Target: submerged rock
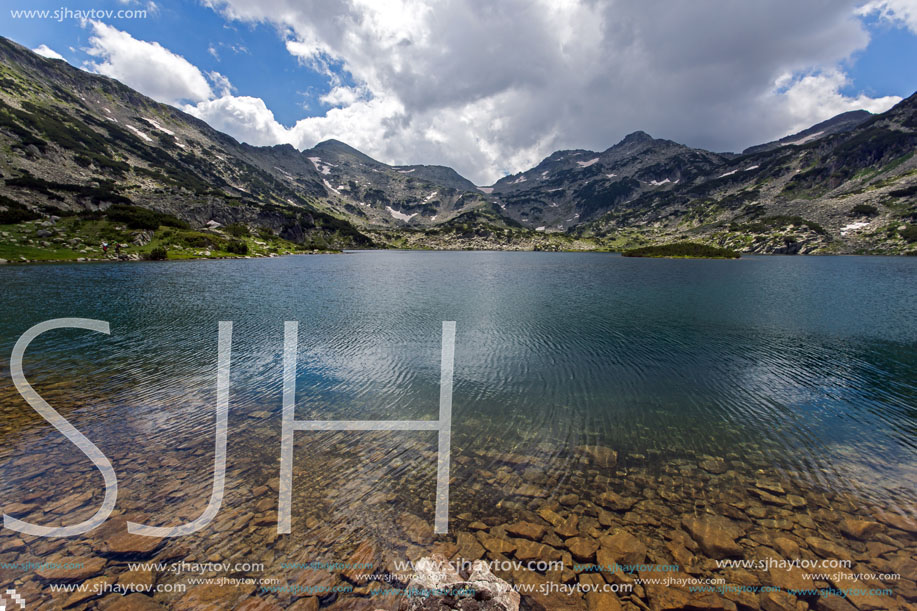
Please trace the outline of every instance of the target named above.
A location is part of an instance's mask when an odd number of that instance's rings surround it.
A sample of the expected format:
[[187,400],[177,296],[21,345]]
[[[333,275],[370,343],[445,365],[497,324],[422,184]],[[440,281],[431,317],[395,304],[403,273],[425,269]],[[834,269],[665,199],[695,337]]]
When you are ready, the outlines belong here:
[[588,457],[592,463],[599,467],[612,468],[617,465],[618,453],[610,448],[598,445],[586,445],[577,447],[578,451]]
[[612,535],[600,538],[601,548],[598,553],[599,563],[604,566],[609,566],[616,562],[620,564],[638,564],[643,562],[647,553],[647,547],[636,537],[625,531],[620,531]]
[[36,571],[39,577],[48,581],[61,582],[68,582],[83,581],[100,573],[105,567],[106,563],[105,559],[97,557],[87,558],[68,558],[56,557],[47,562],[52,568],[41,568]]
[[882,525],[877,522],[847,518],[840,522],[840,529],[846,536],[857,539],[870,539],[882,530]]
[[520,521],[506,526],[506,532],[513,536],[520,537],[536,541],[540,540],[545,534],[545,527],[530,522]]
[[701,518],[685,517],[682,521],[682,525],[705,553],[709,556],[716,559],[742,555],[744,549],[735,541],[744,534],[744,529],[728,519],[718,516],[706,516]]

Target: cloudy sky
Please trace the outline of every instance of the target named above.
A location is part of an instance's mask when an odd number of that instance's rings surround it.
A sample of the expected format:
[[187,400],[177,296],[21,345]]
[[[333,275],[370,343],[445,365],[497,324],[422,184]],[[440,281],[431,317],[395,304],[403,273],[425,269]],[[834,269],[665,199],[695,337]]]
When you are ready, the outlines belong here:
[[[532,166],[556,149],[575,148],[603,150],[634,130],[717,151],[734,151],[786,135],[849,109],[882,111],[917,90],[917,0],[771,0],[753,3],[739,0],[335,0],[107,0],[66,6],[59,0],[12,0],[0,16],[0,33],[49,56],[62,57],[75,66],[110,76],[158,100],[180,107],[251,145],[290,143],[302,150],[328,138],[338,138],[387,163],[444,163],[481,185]],[[15,15],[19,9],[52,11],[45,17]],[[77,11],[96,10],[89,18]]]

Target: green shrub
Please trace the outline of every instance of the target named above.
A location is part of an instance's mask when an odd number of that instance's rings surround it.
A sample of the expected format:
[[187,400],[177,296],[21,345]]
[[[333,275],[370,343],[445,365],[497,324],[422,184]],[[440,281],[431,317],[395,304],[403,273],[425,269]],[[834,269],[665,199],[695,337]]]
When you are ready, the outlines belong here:
[[118,203],[112,206],[104,213],[110,220],[125,223],[130,229],[156,229],[160,226],[166,226],[182,228],[187,228],[188,224],[172,215],[158,212],[136,206]]
[[227,252],[239,255],[247,255],[249,250],[247,243],[239,240],[233,240],[228,242],[225,248]]
[[150,252],[146,254],[145,258],[152,261],[155,260],[166,260],[168,256],[167,249],[161,246],[153,248]]
[[907,187],[890,191],[888,194],[893,197],[907,197],[917,195],[917,185],[914,185]]
[[19,202],[2,195],[0,195],[0,207],[7,208],[4,210],[0,210],[0,225],[9,224],[15,224],[40,218],[41,215],[31,210]]
[[878,213],[878,209],[874,206],[866,204],[856,204],[852,209],[850,213],[851,216],[876,216]]
[[226,226],[225,231],[230,235],[237,238],[246,237],[250,235],[250,231],[248,226],[242,223],[233,223]]
[[900,232],[901,237],[907,242],[910,243],[917,242],[917,225],[908,225],[905,229]]
[[689,242],[676,243],[642,247],[622,252],[622,256],[629,257],[682,257],[715,258],[740,258],[740,254],[733,250]]
[[221,241],[215,236],[203,233],[189,233],[182,236],[182,240],[186,246],[194,248],[213,248],[220,245]]

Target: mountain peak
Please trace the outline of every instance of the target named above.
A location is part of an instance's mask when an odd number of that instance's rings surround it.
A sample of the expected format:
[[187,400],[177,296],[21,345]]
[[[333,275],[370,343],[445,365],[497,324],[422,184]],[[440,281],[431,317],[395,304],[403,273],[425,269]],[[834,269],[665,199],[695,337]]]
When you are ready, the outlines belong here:
[[[376,160],[372,158],[344,142],[336,139],[329,139],[318,143],[310,150],[313,152],[331,156],[343,156],[359,160],[360,162],[372,165],[383,165]],[[305,154],[310,151],[304,151]]]
[[638,130],[627,135],[621,142],[621,144],[634,144],[653,141],[655,139],[647,133],[641,130]]
[[325,150],[346,151],[350,152],[351,151],[358,152],[356,149],[341,141],[336,139],[327,139],[316,144],[313,148],[315,150],[319,150],[323,149]]

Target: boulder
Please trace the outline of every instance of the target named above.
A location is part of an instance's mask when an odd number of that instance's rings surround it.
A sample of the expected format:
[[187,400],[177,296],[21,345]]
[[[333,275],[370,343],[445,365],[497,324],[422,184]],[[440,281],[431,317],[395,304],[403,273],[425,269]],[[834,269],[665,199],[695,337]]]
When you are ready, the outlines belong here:
[[104,540],[99,547],[100,552],[107,555],[140,558],[148,557],[155,553],[162,545],[165,540],[161,538],[144,536],[132,534],[124,530],[119,530]]
[[835,559],[852,560],[851,556],[845,549],[830,541],[817,537],[812,536],[804,538],[810,549],[823,558],[830,559]]
[[603,566],[608,566],[616,562],[620,564],[641,564],[645,559],[647,552],[647,547],[640,539],[625,531],[619,531],[613,535],[601,537],[600,541],[601,547],[598,553],[599,563]]
[[876,515],[877,520],[893,528],[911,533],[912,534],[917,534],[917,520],[906,517],[900,514],[882,511],[877,514]]
[[699,465],[703,470],[713,474],[721,474],[726,471],[727,467],[724,459],[720,458],[709,458],[700,462]]
[[597,445],[585,445],[577,447],[577,450],[584,455],[594,464],[600,467],[613,468],[617,465],[618,453],[614,450],[605,446]]
[[350,582],[358,584],[364,584],[368,579],[367,575],[372,573],[373,569],[366,567],[375,566],[376,547],[368,541],[363,541],[353,553],[347,561],[348,565],[353,567],[341,572],[341,575]]
[[101,573],[106,564],[106,559],[97,557],[87,558],[64,558],[58,557],[47,562],[52,564],[55,568],[41,568],[36,571],[39,577],[48,581],[63,582],[82,582]]
[[579,517],[577,514],[573,513],[559,524],[555,525],[555,532],[558,536],[566,538],[578,536],[579,532],[578,527],[579,521]]
[[700,518],[686,517],[682,520],[682,525],[696,542],[704,553],[715,559],[739,556],[743,554],[743,548],[735,541],[744,534],[744,529],[727,518],[719,516],[705,516]]
[[608,509],[620,512],[625,512],[630,510],[636,503],[638,499],[625,497],[611,491],[606,491],[597,499],[597,504]]
[[[433,609],[444,608],[486,611],[519,611],[520,596],[509,583],[495,576],[484,561],[473,562],[468,580],[464,579],[444,557],[438,554],[419,559],[414,565],[414,572],[405,590],[405,594],[398,607],[400,611],[418,611],[422,609]],[[435,593],[448,591],[449,595]]]
[[580,562],[590,562],[595,560],[595,554],[599,546],[593,538],[589,537],[578,536],[569,539],[565,542],[565,546],[570,552],[574,559]]
[[525,538],[535,541],[541,540],[545,533],[545,527],[526,521],[521,521],[512,524],[508,524],[505,528],[506,532],[513,536]]
[[872,538],[881,531],[883,527],[880,523],[871,521],[846,518],[840,522],[840,529],[843,534],[849,537],[863,540]]

